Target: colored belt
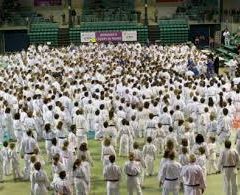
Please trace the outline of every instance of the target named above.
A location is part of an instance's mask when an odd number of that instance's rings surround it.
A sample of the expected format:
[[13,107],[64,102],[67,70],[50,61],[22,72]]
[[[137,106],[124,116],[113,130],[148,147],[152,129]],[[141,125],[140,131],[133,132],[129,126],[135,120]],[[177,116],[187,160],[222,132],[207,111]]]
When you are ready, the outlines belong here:
[[197,187],[201,185],[199,184],[192,184],[194,185],[188,184],[184,184],[185,186],[192,187]]
[[66,139],[66,137],[58,137],[58,139]]
[[177,178],[172,178],[174,179],[166,178],[164,179],[167,181],[177,181],[179,179]]
[[234,165],[230,166],[223,166],[223,168],[235,168],[236,166],[237,165]]
[[127,176],[131,177],[135,177],[139,175],[138,174],[136,175],[127,174]]
[[29,153],[24,153],[28,155],[33,155],[35,153],[31,152]]
[[107,180],[105,181],[112,182],[118,182],[120,180],[115,179],[117,180]]

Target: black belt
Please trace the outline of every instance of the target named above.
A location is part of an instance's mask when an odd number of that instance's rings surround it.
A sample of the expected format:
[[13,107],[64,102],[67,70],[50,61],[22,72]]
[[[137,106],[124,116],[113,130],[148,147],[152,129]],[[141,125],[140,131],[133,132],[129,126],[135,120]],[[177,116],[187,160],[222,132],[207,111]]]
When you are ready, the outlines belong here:
[[66,137],[58,137],[58,139],[66,139]]
[[107,180],[105,181],[112,182],[118,182],[120,180]]
[[135,177],[139,175],[138,174],[136,175],[127,174],[127,176],[131,177]]
[[192,187],[197,187],[201,185],[199,184],[192,185],[188,184],[184,184],[185,186]]
[[115,127],[115,125],[109,125],[109,127]]
[[166,178],[164,179],[167,181],[177,181],[179,179],[177,178],[172,178],[174,179]]
[[163,125],[167,125],[167,126],[171,124],[161,124]]
[[31,152],[29,153],[24,153],[28,155],[33,155],[35,153]]
[[223,166],[223,168],[235,168],[236,166],[237,165],[234,165],[230,166]]
[[52,139],[44,139],[47,141],[52,141]]

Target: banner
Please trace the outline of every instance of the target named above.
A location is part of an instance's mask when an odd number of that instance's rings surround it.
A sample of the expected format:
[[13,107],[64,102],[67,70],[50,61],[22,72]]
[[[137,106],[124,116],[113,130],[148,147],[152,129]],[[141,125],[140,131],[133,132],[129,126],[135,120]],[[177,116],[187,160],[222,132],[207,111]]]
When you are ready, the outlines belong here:
[[132,42],[137,41],[137,31],[123,31],[122,34],[122,41],[127,42]]
[[95,32],[81,32],[81,41],[82,43],[86,43],[90,42],[94,39],[96,39]]
[[121,32],[115,31],[117,32],[81,32],[81,41],[82,43],[95,42],[123,42],[121,41],[128,42],[133,42],[137,41],[137,31],[125,31]]
[[122,40],[122,32],[96,32],[96,40],[99,42],[121,42]]

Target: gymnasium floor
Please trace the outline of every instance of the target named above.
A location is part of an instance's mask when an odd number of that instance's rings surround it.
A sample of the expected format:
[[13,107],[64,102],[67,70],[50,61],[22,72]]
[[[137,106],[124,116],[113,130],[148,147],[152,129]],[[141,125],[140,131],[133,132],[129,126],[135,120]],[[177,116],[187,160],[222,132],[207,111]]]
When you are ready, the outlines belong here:
[[[101,147],[101,143],[97,141],[89,141],[89,146],[94,163],[94,166],[92,167],[91,190],[90,195],[105,195],[106,193],[105,183],[102,176],[102,162],[100,159]],[[4,184],[0,184],[0,195],[29,195],[30,189],[30,182],[13,182],[12,176],[8,176]],[[224,195],[223,188],[223,182],[222,175],[213,175],[207,177],[207,189],[205,195]],[[145,178],[145,188],[143,191],[143,195],[160,195],[161,191],[158,185],[157,176],[152,176],[154,177],[149,177]],[[121,184],[121,195],[127,195],[126,190],[126,181],[124,175]],[[123,167],[126,158],[117,158],[117,163]],[[160,158],[158,155],[155,165],[155,169],[156,175],[159,165]],[[46,163],[45,167],[44,167],[47,172],[50,173],[51,165],[50,163]],[[41,141],[40,146],[42,151],[44,151],[44,143]],[[23,165],[23,160],[21,160],[21,169]],[[240,178],[240,172],[238,175],[238,181]],[[54,194],[50,190],[49,195]],[[142,143],[142,139],[138,141]],[[46,157],[44,154],[44,160]]]

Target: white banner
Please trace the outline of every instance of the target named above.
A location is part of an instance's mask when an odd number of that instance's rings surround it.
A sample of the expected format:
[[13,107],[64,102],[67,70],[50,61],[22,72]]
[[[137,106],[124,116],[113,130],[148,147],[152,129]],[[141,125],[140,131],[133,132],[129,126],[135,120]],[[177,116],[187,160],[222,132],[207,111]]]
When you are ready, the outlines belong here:
[[82,43],[86,43],[90,42],[96,38],[95,33],[96,32],[81,32],[81,41]]
[[128,42],[132,42],[137,41],[137,31],[123,31],[122,34],[122,41],[125,42],[125,41]]

